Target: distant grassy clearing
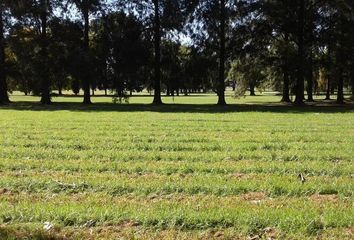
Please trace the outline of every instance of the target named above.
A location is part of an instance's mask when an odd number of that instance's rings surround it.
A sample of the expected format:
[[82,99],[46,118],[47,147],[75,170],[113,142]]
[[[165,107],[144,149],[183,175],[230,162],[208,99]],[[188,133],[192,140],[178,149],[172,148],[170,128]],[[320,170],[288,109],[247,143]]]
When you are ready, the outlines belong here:
[[[124,236],[129,238],[143,236],[139,231],[146,231],[146,236],[172,238],[230,237],[234,236],[247,237],[270,231],[279,238],[313,237],[320,233],[323,237],[348,238],[354,225],[354,110],[350,105],[343,109],[332,107],[328,108],[308,107],[304,109],[281,107],[264,108],[240,107],[222,108],[197,106],[173,107],[169,105],[157,108],[140,106],[125,107],[106,105],[85,107],[74,105],[44,107],[26,104],[16,105],[0,108],[0,236],[23,235],[33,232],[41,236],[51,234],[77,236],[90,236],[88,228],[82,226],[91,220],[95,222],[91,230],[96,237]],[[55,231],[46,233],[42,230],[44,221],[55,224]],[[300,172],[306,174],[307,182],[302,185],[296,177]],[[201,100],[206,103],[213,102],[215,97],[203,96]],[[269,96],[260,100],[266,102],[273,97]],[[109,226],[117,226],[118,232]]]
[[[181,93],[180,96],[171,97],[173,96],[162,96],[163,102],[169,104],[188,104],[192,103],[197,104],[215,104],[217,101],[217,96],[214,94],[209,94],[197,93],[195,94],[190,94],[189,96],[185,96]],[[244,97],[237,99],[233,98],[233,92],[229,91],[226,94],[227,98],[227,102],[231,104],[236,103],[258,103],[270,101],[278,102],[281,100],[281,96],[274,96],[274,94],[265,94],[261,96],[253,97]],[[129,104],[149,104],[153,101],[153,96],[146,92],[141,93],[134,93],[134,95],[129,97]],[[82,102],[82,96],[73,96],[71,92],[68,92],[68,95],[64,96],[58,96],[52,97],[52,102]],[[38,102],[40,101],[40,97],[36,96],[25,96],[21,93],[17,92],[9,98],[13,101]],[[92,97],[92,101],[95,103],[112,103],[112,96],[102,96],[105,94],[102,92],[97,92],[97,96]]]

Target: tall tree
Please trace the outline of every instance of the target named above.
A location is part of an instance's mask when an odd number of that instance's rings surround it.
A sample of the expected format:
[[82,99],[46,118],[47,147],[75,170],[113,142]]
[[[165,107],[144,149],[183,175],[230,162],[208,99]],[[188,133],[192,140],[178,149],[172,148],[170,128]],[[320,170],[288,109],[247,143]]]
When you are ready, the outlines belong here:
[[353,56],[349,53],[353,53],[354,44],[353,37],[354,2],[346,0],[338,0],[334,6],[336,11],[337,39],[337,45],[336,43],[337,52],[336,56],[337,68],[338,85],[337,98],[337,104],[344,104],[344,88],[346,76],[350,76],[353,71],[352,69],[353,65],[351,63]]
[[46,104],[51,104],[50,93],[50,64],[48,60],[48,36],[47,31],[48,21],[52,8],[57,2],[57,0],[20,0],[18,1],[9,1],[9,7],[11,8],[12,14],[18,21],[17,25],[18,24],[22,24],[24,29],[34,29],[37,34],[36,39],[33,39],[36,43],[40,50],[39,53],[34,55],[32,61],[33,67],[36,71],[36,84],[37,88],[35,92],[41,95],[41,103]]
[[335,101],[339,104],[344,104],[344,67],[345,62],[344,49],[345,48],[344,43],[345,34],[344,29],[344,20],[342,16],[340,16],[338,21],[338,38],[336,58],[337,66],[336,74],[338,78],[338,79],[337,100]]
[[127,9],[131,9],[133,14],[138,10],[141,20],[152,30],[154,45],[154,84],[153,82],[154,90],[154,97],[153,104],[157,105],[162,104],[161,95],[161,39],[175,36],[171,38],[177,39],[175,32],[183,29],[185,23],[189,15],[193,10],[198,0],[127,0],[125,1]]
[[7,84],[6,79],[7,77],[5,63],[5,45],[4,28],[4,24],[5,18],[4,20],[5,3],[1,0],[0,7],[0,104],[9,102],[9,99],[7,91]]
[[290,94],[290,60],[291,54],[289,41],[289,37],[288,33],[285,33],[284,36],[284,41],[283,52],[285,52],[285,54],[283,55],[281,67],[283,78],[283,91],[282,98],[281,102],[291,103]]
[[316,35],[315,31],[317,15],[317,8],[315,2],[310,0],[308,6],[309,7],[305,10],[307,14],[305,26],[306,31],[305,36],[306,41],[305,45],[307,50],[305,51],[306,57],[305,55],[306,61],[306,69],[305,74],[307,81],[307,89],[306,87],[307,95],[307,101],[310,102],[314,102],[313,96],[314,84],[315,80],[314,75],[315,67],[314,58],[314,54],[316,46]]
[[92,42],[92,50],[95,54],[96,70],[96,77],[100,86],[107,84],[110,78],[110,84],[119,98],[124,98],[126,90],[140,90],[144,79],[147,75],[145,69],[150,62],[150,41],[147,41],[143,29],[142,23],[134,15],[127,15],[124,11],[112,12],[100,20],[96,20],[93,25],[93,29],[97,31]]
[[[275,71],[279,71],[280,78],[278,79],[282,81],[282,91],[283,93],[282,102],[291,102],[290,95],[290,91],[293,84],[294,74],[297,67],[294,66],[297,62],[295,50],[296,50],[296,44],[295,46],[297,31],[297,19],[296,15],[298,6],[297,1],[292,0],[274,1],[260,1],[260,10],[266,21],[263,21],[263,24],[268,25],[268,29],[267,34],[271,36],[269,44],[273,53],[272,56],[272,67]],[[262,38],[267,37],[262,35]]]
[[154,71],[155,75],[154,84],[154,95],[153,104],[159,105],[162,104],[161,95],[161,28],[159,8],[160,4],[159,5],[159,0],[153,0],[154,8],[154,44],[155,54]]
[[195,24],[197,29],[201,29],[197,32],[193,31],[193,27],[192,29],[194,41],[201,48],[211,48],[211,52],[217,53],[218,63],[217,78],[214,82],[214,88],[218,96],[218,105],[226,105],[225,96],[225,74],[227,59],[229,58],[227,49],[229,44],[231,24],[237,25],[239,23],[235,13],[239,4],[245,4],[244,1],[224,0],[207,0],[205,1],[199,1],[195,14],[197,20]]
[[84,59],[82,59],[86,66],[87,67],[82,75],[82,82],[84,93],[84,98],[83,103],[86,104],[91,104],[90,87],[91,78],[92,74],[91,69],[88,65],[91,63],[89,50],[90,42],[89,44],[90,38],[89,40],[90,22],[90,14],[96,12],[101,5],[103,4],[103,0],[71,0],[75,5],[80,12],[82,16],[84,23],[83,44],[82,46],[85,53]]
[[226,1],[224,0],[220,0],[219,5],[219,19],[220,23],[219,38],[220,43],[219,48],[219,71],[217,87],[218,102],[216,103],[219,105],[226,105],[225,96],[225,64],[226,58],[225,60],[226,42],[226,17],[227,19],[226,13]]
[[297,79],[296,84],[296,93],[295,104],[298,105],[303,105],[304,103],[304,82],[305,54],[305,41],[304,37],[305,19],[305,1],[307,0],[298,0],[298,9],[297,13],[298,17],[297,28],[298,26],[297,33],[298,57]]
[[40,0],[39,5],[40,9],[41,31],[41,39],[40,37],[41,45],[41,57],[42,63],[41,82],[41,103],[44,104],[50,104],[51,102],[50,91],[50,79],[49,72],[48,51],[48,39],[47,35],[48,15],[48,8],[49,4],[48,0]]

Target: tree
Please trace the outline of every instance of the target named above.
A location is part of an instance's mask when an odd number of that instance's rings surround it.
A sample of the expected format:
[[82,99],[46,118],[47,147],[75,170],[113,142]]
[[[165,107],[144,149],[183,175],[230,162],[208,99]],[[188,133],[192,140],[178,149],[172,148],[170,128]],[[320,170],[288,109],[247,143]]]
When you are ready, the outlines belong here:
[[41,103],[44,104],[49,104],[51,103],[50,92],[50,80],[49,75],[48,48],[47,28],[48,22],[48,7],[49,3],[48,0],[40,0],[39,5],[40,9],[41,31],[41,40],[40,38],[41,44],[41,54],[40,52],[42,63],[42,68],[43,66],[41,77],[42,84],[41,85]]
[[90,42],[89,44],[90,38],[89,40],[90,22],[90,14],[96,12],[101,5],[103,4],[103,0],[71,0],[71,2],[75,4],[75,5],[82,15],[84,23],[83,43],[82,47],[85,53],[85,55],[82,60],[85,64],[86,68],[83,75],[82,76],[82,82],[84,93],[84,98],[83,103],[86,104],[91,104],[90,89],[90,80],[92,75],[91,68],[90,69],[89,65],[91,62],[89,50]]
[[213,47],[217,53],[218,57],[218,70],[217,79],[214,83],[216,92],[218,96],[218,105],[226,105],[225,96],[225,77],[226,67],[225,67],[227,56],[226,52],[226,48],[228,44],[227,38],[229,30],[230,30],[229,25],[231,21],[232,12],[236,9],[236,1],[224,0],[209,0],[205,1],[199,1],[195,15],[197,20],[197,28],[201,29],[200,33],[193,33],[194,39],[195,42],[199,43],[200,47],[205,46],[209,43],[209,46]]
[[153,104],[159,105],[162,104],[161,95],[161,25],[160,21],[159,4],[159,0],[153,0],[154,8],[154,39],[155,57],[154,70],[155,74],[154,89],[154,97]]
[[255,88],[261,86],[267,79],[267,67],[264,61],[265,58],[263,58],[260,56],[254,56],[246,55],[246,56],[234,61],[231,65],[228,78],[236,82],[237,87],[235,92],[235,96],[238,97],[245,95],[248,88],[250,92],[250,96],[255,96]]
[[218,65],[217,56],[210,53],[213,49],[205,48],[201,49],[195,46],[184,50],[184,58],[182,67],[183,71],[182,87],[184,90],[184,94],[188,96],[188,92],[195,90],[201,89],[205,93],[209,90],[215,90],[213,82],[217,79]]
[[161,95],[161,42],[162,38],[168,38],[166,34],[173,35],[173,31],[180,31],[184,26],[184,24],[188,18],[189,13],[192,13],[197,1],[193,0],[129,0],[125,2],[134,12],[139,11],[139,16],[142,20],[153,32],[154,50],[154,97],[153,104],[159,105],[162,104]]
[[334,6],[333,6],[336,12],[335,16],[336,18],[336,27],[337,31],[336,37],[337,41],[336,46],[337,51],[336,55],[337,69],[336,74],[338,77],[337,104],[344,104],[344,87],[345,75],[350,76],[353,70],[351,69],[352,65],[350,64],[350,53],[353,53],[354,44],[353,43],[353,25],[354,13],[353,15],[354,7],[354,2],[352,1],[338,0]]
[[307,102],[314,102],[313,93],[315,81],[314,75],[315,67],[315,56],[317,45],[317,38],[315,29],[316,25],[316,22],[318,18],[318,10],[315,1],[310,0],[308,6],[306,10],[305,37],[305,44],[306,48],[305,53],[305,72],[304,74],[307,80],[307,85],[306,89],[307,95]]
[[57,2],[56,0],[31,0],[27,1],[21,0],[16,2],[12,1],[8,3],[12,11],[13,16],[17,18],[18,22],[21,23],[29,29],[31,28],[35,29],[39,36],[39,37],[34,40],[39,47],[38,56],[34,56],[33,61],[33,67],[37,72],[36,77],[39,81],[36,85],[40,86],[35,92],[41,94],[41,103],[46,104],[51,104],[50,93],[50,64],[48,60],[48,37],[47,32],[48,20],[50,16],[51,11]]
[[297,105],[303,105],[304,103],[304,83],[305,61],[305,49],[304,42],[305,14],[305,0],[298,0],[297,23],[297,38],[298,54],[298,58],[296,88],[296,95],[295,102],[293,102]]
[[104,78],[103,85],[106,85],[110,79],[110,84],[115,91],[118,97],[121,98],[125,96],[125,91],[139,90],[143,84],[143,81],[146,76],[145,68],[149,64],[150,56],[150,45],[143,31],[143,26],[134,15],[127,15],[122,11],[120,12],[112,12],[110,13],[102,19],[94,22],[93,26],[96,30],[96,34],[93,38],[92,51],[95,53],[97,65],[96,74],[97,79]]
[[224,0],[220,0],[219,6],[220,10],[219,14],[220,24],[219,37],[220,41],[219,60],[219,75],[217,87],[218,99],[218,105],[226,105],[225,96],[225,64],[226,58],[225,54],[226,48],[226,20],[227,16],[226,15],[227,13],[225,7],[226,9],[226,1]]
[[4,26],[4,19],[5,3],[1,1],[0,6],[0,104],[7,103],[9,102],[9,99],[7,91],[7,81],[6,83],[7,76],[5,62],[5,45]]
[[283,1],[259,1],[259,6],[258,8],[261,13],[262,18],[259,18],[258,22],[263,25],[266,30],[262,36],[256,36],[262,39],[269,39],[269,44],[271,51],[271,62],[274,75],[279,76],[274,79],[276,81],[275,85],[282,85],[282,102],[291,102],[290,95],[290,91],[294,83],[292,80],[296,78],[297,66],[298,60],[296,55],[297,47],[296,43],[297,41],[297,17],[298,1],[290,0],[285,0]]
[[345,84],[350,82],[349,78],[352,67],[351,65],[353,52],[353,33],[352,29],[353,23],[353,18],[354,2],[345,0],[336,0],[334,1],[324,1],[321,5],[319,11],[321,19],[320,23],[321,29],[320,35],[321,43],[327,50],[326,53],[326,63],[325,68],[328,73],[326,100],[329,100],[331,93],[334,93],[335,86],[337,85],[337,104],[344,104],[344,90]]
[[180,84],[182,77],[182,64],[181,45],[173,41],[162,41],[162,55],[161,59],[162,71],[162,81],[166,87],[166,96],[174,96],[175,91],[178,94],[180,88]]
[[83,66],[81,60],[84,54],[81,46],[82,44],[82,34],[83,28],[80,22],[72,21],[73,20],[56,17],[49,20],[48,26],[50,33],[48,37],[49,46],[48,47],[52,83],[54,88],[58,89],[60,95],[62,94],[62,90],[66,89],[66,90],[70,89],[74,90],[74,93],[78,94],[80,89],[80,79],[82,79]]

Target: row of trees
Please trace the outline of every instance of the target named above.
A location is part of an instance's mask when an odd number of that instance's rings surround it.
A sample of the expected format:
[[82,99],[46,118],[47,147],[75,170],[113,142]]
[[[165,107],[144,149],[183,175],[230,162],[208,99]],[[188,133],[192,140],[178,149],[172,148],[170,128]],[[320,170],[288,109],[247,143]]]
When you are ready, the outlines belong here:
[[295,95],[295,103],[300,105],[306,101],[313,101],[313,94],[324,92],[327,100],[336,91],[338,103],[344,103],[344,90],[349,88],[354,96],[354,2],[350,0],[171,0],[70,0],[66,1],[54,0],[1,0],[0,5],[0,103],[9,102],[8,92],[18,90],[31,94],[40,95],[42,104],[51,104],[51,89],[61,91],[70,89],[77,95],[82,88],[84,95],[84,103],[89,104],[96,89],[112,91],[120,98],[133,91],[154,90],[154,104],[161,104],[161,92],[165,91],[167,95],[213,90],[218,96],[218,104],[225,105],[225,89],[228,85],[234,88],[236,94],[243,95],[248,88],[251,94],[255,94],[255,89],[270,88],[283,92],[283,102],[291,102],[291,95]]

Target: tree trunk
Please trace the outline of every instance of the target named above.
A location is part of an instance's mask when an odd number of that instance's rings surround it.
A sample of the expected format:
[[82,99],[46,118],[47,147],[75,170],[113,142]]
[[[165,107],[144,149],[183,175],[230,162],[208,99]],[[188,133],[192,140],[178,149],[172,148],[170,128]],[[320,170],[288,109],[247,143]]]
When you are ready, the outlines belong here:
[[336,102],[339,104],[344,104],[344,87],[343,64],[344,64],[343,61],[342,46],[343,45],[339,46],[338,60],[337,61],[338,65],[337,67],[338,85],[337,98]]
[[161,30],[160,21],[159,4],[159,0],[155,0],[153,1],[154,5],[154,10],[155,14],[154,19],[154,39],[155,61],[154,66],[155,70],[154,91],[154,97],[153,104],[157,105],[161,105],[162,104],[161,95],[161,47]]
[[255,91],[255,85],[252,83],[250,83],[250,96],[256,96]]
[[[287,55],[283,56],[285,57],[282,67],[283,77],[283,91],[281,103],[282,102],[290,103],[291,101],[289,93],[290,93],[290,85],[289,66],[289,62],[288,57]],[[289,37],[288,33],[286,33],[284,39],[288,45],[289,42]]]
[[344,44],[344,28],[343,30],[344,24],[342,17],[339,22],[340,33],[339,40],[339,44],[337,50],[337,55],[336,53],[337,58],[337,62],[338,66],[337,65],[338,72],[337,76],[339,77],[338,82],[337,101],[338,104],[344,104],[344,78],[343,73],[344,75],[344,70],[343,68],[345,64],[344,55],[344,48],[343,50]]
[[335,86],[331,86],[330,92],[332,96],[333,95],[335,94]]
[[26,97],[29,93],[28,87],[28,83],[27,79],[26,81],[27,77],[23,75],[21,77],[21,81],[23,89],[22,89]]
[[290,89],[289,84],[289,74],[287,66],[283,66],[283,94],[281,102],[291,103],[289,102],[291,102],[289,94]]
[[296,91],[296,95],[295,104],[298,105],[303,105],[304,103],[304,60],[305,56],[304,51],[304,28],[305,6],[305,0],[300,0],[299,6],[298,17],[298,31],[297,35],[298,43],[298,63],[297,76]]
[[352,71],[351,78],[351,96],[352,94],[351,99],[354,100],[354,74]]
[[1,3],[0,8],[0,104],[9,102],[9,99],[7,91],[7,85],[6,80],[7,76],[5,66],[5,47],[4,32],[3,7]]
[[219,36],[220,40],[219,67],[219,77],[217,87],[218,103],[216,104],[221,105],[226,105],[225,96],[225,57],[226,39],[226,35],[225,31],[226,27],[226,23],[225,18],[226,20],[225,0],[220,0],[219,5],[220,3],[220,27]]
[[344,89],[343,91],[344,85],[343,69],[340,65],[338,75],[339,75],[338,84],[337,101],[338,104],[344,104]]
[[307,101],[310,102],[314,102],[313,95],[314,75],[313,77],[313,62],[312,49],[309,58],[308,69],[307,86],[307,93],[308,97]]
[[[83,9],[84,23],[84,47],[86,65],[88,63],[87,58],[88,60],[89,48],[89,10],[87,6],[86,5]],[[82,80],[83,87],[84,93],[84,98],[83,103],[86,104],[91,104],[90,91],[90,82],[89,78],[91,77],[89,73],[87,71],[89,71],[89,69],[86,69],[86,73],[87,74],[83,74],[84,76]]]
[[41,58],[42,62],[41,77],[41,103],[44,104],[51,104],[50,91],[50,83],[48,71],[48,48],[47,29],[48,9],[48,5],[47,0],[41,0],[41,17],[40,15],[41,21]]
[[173,87],[171,90],[171,96],[174,97],[175,93],[174,95],[175,89]]
[[105,67],[104,76],[104,81],[103,85],[105,94],[106,97],[108,95],[107,91],[108,85],[108,71],[107,67],[108,69],[108,65],[105,60],[105,64],[104,69]]
[[307,47],[308,53],[308,59],[307,63],[308,63],[306,70],[307,68],[306,74],[307,72],[307,87],[306,92],[307,90],[307,101],[310,102],[314,102],[313,96],[314,88],[314,80],[313,59],[313,53],[314,35],[315,25],[314,18],[315,18],[314,14],[315,10],[312,4],[309,4],[309,10],[308,23],[308,27],[306,36],[308,37],[307,41],[308,43],[306,47]]
[[62,85],[62,81],[60,79],[58,82],[58,95],[60,96],[64,95],[62,93],[62,87],[63,89]]
[[330,76],[328,76],[327,81],[327,85],[326,96],[325,100],[331,100],[331,87],[330,80]]
[[331,87],[332,71],[331,72],[332,64],[332,58],[331,53],[332,55],[332,48],[330,43],[328,46],[328,54],[329,62],[328,67],[329,65],[328,71],[326,91],[326,96],[325,100],[331,100]]

